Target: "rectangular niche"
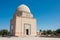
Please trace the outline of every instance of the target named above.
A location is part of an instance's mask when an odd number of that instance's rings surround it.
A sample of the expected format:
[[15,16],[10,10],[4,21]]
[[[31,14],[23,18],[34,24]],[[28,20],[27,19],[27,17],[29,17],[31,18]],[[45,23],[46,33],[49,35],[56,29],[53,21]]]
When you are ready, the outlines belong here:
[[[31,24],[29,24],[25,23],[24,26],[24,34],[27,35],[31,35]],[[28,29],[28,34],[26,33],[27,31]]]

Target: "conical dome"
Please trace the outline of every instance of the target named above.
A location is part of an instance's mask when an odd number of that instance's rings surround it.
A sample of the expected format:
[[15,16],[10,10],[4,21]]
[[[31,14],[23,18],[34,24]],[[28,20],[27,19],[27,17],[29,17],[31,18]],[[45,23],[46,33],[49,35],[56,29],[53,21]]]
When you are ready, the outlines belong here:
[[19,6],[18,9],[19,11],[23,11],[30,12],[30,9],[28,8],[29,7],[23,4]]

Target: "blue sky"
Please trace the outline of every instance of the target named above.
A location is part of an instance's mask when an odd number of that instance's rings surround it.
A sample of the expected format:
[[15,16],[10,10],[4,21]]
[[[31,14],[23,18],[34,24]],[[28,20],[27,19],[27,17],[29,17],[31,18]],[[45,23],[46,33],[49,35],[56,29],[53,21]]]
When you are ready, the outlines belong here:
[[31,12],[34,16],[35,19],[36,17],[37,21],[37,30],[42,29],[43,30],[52,29],[50,30],[55,30],[59,28],[60,28],[60,0],[0,0],[0,30],[3,29],[8,29],[9,31],[10,25],[10,20],[13,16],[16,10],[19,5],[24,4],[28,6],[30,8]]

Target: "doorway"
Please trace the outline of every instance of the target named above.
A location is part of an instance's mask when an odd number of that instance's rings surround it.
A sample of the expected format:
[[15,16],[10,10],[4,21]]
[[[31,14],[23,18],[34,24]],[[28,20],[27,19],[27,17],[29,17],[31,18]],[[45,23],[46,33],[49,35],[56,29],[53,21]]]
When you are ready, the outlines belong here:
[[30,30],[26,29],[26,35],[29,35],[29,31]]

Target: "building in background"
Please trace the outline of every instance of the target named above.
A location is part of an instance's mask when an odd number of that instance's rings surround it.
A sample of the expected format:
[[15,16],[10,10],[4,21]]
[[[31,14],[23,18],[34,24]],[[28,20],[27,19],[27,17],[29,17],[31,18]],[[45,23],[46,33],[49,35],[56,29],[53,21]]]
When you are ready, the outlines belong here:
[[30,9],[25,5],[23,4],[19,6],[16,11],[13,17],[13,19],[11,19],[10,24],[10,31],[11,35],[16,36],[36,36],[36,20],[37,19],[33,18],[33,16],[30,11]]

